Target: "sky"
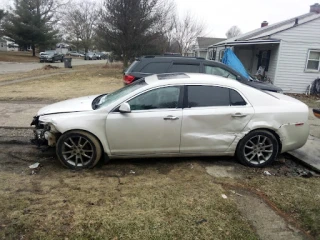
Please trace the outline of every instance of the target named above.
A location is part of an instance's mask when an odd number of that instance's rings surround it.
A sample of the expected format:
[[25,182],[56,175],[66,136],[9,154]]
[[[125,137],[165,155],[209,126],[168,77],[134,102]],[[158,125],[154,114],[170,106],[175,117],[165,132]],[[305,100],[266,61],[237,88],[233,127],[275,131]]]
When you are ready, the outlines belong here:
[[[205,23],[206,29],[204,36],[209,37],[219,37],[224,38],[228,29],[234,25],[237,25],[243,33],[253,30],[260,27],[262,21],[266,21],[270,24],[298,16],[309,12],[310,6],[318,1],[320,4],[320,0],[171,0],[176,3],[177,11],[181,17],[188,11],[199,21]],[[0,8],[3,8],[11,0],[0,0]],[[90,0],[93,1],[100,2],[103,0]]]
[[270,24],[298,16],[309,12],[310,6],[317,2],[320,3],[320,0],[175,0],[179,15],[182,16],[188,11],[192,13],[197,19],[205,24],[206,28],[205,37],[219,37],[224,38],[227,31],[231,26],[236,25],[241,29],[242,33],[248,32],[260,27],[262,21],[266,21]]

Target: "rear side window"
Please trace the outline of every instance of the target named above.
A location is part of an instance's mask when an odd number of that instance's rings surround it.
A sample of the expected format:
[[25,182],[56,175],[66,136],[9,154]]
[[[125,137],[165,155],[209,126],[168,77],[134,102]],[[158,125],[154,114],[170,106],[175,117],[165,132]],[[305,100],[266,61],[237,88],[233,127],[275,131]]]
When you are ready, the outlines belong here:
[[247,104],[240,94],[234,90],[232,89],[230,89],[230,102],[232,106],[242,106]]
[[214,66],[205,66],[205,73],[208,74],[220,76],[233,79],[236,79],[236,76],[230,72],[222,68]]
[[195,73],[199,73],[200,71],[200,65],[198,64],[186,64],[178,63],[174,63],[170,68],[168,72],[180,72]]
[[232,89],[222,87],[212,86],[188,86],[188,96],[187,107],[191,108],[194,107],[200,107],[221,106],[242,106],[247,104],[238,92]]
[[166,73],[167,70],[171,63],[155,62],[151,63],[150,63],[145,66],[141,71],[141,72],[146,73],[156,73],[154,74],[161,73]]
[[134,61],[127,69],[125,72],[127,73],[132,72],[134,72],[134,68],[141,62],[139,61]]
[[229,106],[230,104],[229,93],[229,89],[227,88],[212,86],[188,86],[188,107],[199,107],[220,106]]

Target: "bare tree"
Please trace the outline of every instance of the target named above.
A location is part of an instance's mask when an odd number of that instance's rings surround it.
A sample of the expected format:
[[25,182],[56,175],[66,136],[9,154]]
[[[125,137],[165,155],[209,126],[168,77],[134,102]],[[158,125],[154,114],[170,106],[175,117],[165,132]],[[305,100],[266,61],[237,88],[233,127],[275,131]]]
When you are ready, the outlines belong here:
[[177,44],[179,49],[179,51],[182,55],[186,55],[192,48],[192,47],[195,43],[197,37],[203,35],[205,29],[205,25],[195,19],[195,17],[188,12],[181,20],[179,18],[175,18],[174,21],[174,28],[173,30],[174,40]]
[[163,53],[167,51],[170,51],[170,45],[171,47],[173,40],[174,42],[174,31],[176,15],[176,6],[174,1],[172,0],[160,0],[157,6],[157,11],[159,15],[158,25],[157,23],[156,27],[156,31],[161,33],[161,35],[159,39],[159,43],[161,47],[161,52]]
[[235,37],[241,34],[241,31],[239,27],[237,26],[232,26],[226,33],[226,35],[228,39],[231,38]]
[[60,24],[63,26],[65,37],[71,41],[77,48],[82,47],[84,48],[86,53],[93,46],[94,36],[96,32],[97,22],[97,18],[99,13],[97,4],[94,2],[88,0],[84,0],[79,3],[75,4],[70,4],[66,10],[64,14],[63,22]]

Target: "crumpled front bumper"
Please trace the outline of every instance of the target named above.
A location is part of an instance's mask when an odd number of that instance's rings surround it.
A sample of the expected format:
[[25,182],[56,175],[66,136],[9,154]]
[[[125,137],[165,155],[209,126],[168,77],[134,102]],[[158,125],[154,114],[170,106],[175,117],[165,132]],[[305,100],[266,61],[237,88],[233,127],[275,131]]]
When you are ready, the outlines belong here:
[[31,143],[32,143],[38,146],[38,147],[43,146],[52,146],[52,147],[56,145],[57,136],[58,135],[52,132],[51,131],[51,126],[47,124],[42,124],[39,120],[39,116],[35,116],[32,121],[31,124],[31,126],[35,126],[35,129],[33,130],[34,136],[34,137],[35,138],[31,139]]

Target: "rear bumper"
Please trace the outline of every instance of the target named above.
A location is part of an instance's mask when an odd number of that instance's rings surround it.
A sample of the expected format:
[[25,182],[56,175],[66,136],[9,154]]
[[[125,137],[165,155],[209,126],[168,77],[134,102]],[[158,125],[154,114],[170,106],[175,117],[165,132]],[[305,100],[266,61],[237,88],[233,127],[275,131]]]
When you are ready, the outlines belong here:
[[306,143],[309,136],[309,124],[307,123],[302,124],[304,125],[288,124],[283,125],[279,128],[278,132],[282,144],[282,148],[281,153],[297,149],[301,147]]

